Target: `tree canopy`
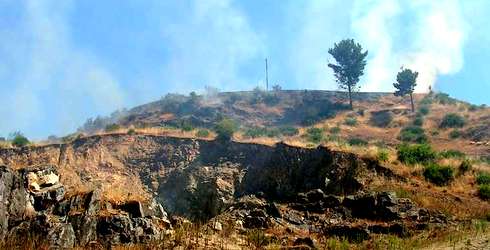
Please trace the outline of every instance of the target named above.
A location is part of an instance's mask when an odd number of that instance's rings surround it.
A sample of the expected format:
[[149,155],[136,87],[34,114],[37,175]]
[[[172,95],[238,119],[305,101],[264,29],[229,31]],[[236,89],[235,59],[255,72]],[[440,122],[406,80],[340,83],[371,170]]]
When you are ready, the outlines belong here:
[[395,95],[396,96],[405,96],[405,95],[413,93],[414,89],[416,85],[416,80],[418,76],[418,72],[410,70],[411,69],[402,69],[397,75],[397,82],[392,85],[396,88]]
[[336,60],[337,64],[328,63],[328,65],[333,71],[340,88],[349,90],[349,99],[351,108],[352,110],[352,100],[351,93],[359,81],[360,77],[364,74],[364,69],[366,65],[366,58],[368,54],[368,51],[363,52],[360,44],[355,42],[353,39],[346,39],[334,44],[334,47],[329,49],[328,53]]
[[394,93],[395,96],[404,96],[408,94],[410,95],[411,104],[412,110],[413,113],[415,108],[414,106],[412,94],[416,85],[416,80],[418,76],[418,72],[410,70],[411,69],[403,69],[402,67],[402,71],[400,71],[397,75],[397,82],[393,83],[393,86],[397,89]]

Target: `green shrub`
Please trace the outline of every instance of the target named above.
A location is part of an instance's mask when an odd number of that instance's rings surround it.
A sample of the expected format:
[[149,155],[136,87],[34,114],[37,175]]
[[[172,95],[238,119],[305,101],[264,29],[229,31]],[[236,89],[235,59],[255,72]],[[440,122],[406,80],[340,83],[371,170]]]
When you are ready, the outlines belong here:
[[488,184],[483,184],[485,185],[480,185],[479,188],[479,195],[482,199],[486,200],[490,199],[490,185]]
[[297,128],[290,126],[283,126],[278,128],[279,132],[279,133],[285,136],[293,136],[299,134],[299,130]]
[[309,128],[307,131],[307,140],[314,143],[318,143],[322,141],[323,137],[323,131],[319,128]]
[[389,152],[385,150],[380,150],[379,152],[378,150],[377,156],[377,160],[380,162],[384,162],[388,161],[389,157]]
[[413,145],[403,144],[398,147],[397,155],[400,162],[408,164],[415,164],[419,163],[426,164],[432,161],[436,158],[436,152],[434,152],[430,145],[424,144],[417,144]]
[[451,167],[447,166],[441,166],[435,163],[430,163],[424,170],[423,175],[427,180],[439,186],[441,186],[449,184],[454,178],[454,171]]
[[404,142],[421,143],[425,143],[429,140],[425,134],[424,129],[418,126],[409,126],[402,129],[399,136],[399,139]]
[[470,160],[466,159],[464,159],[460,164],[458,168],[459,172],[463,174],[471,170],[472,166],[472,164]]
[[428,114],[430,110],[428,106],[427,105],[423,105],[422,107],[421,105],[418,111],[418,113],[419,113],[424,116]]
[[120,125],[116,124],[110,124],[106,126],[105,129],[106,132],[112,132],[120,129],[121,128]]
[[210,133],[207,129],[201,129],[196,132],[196,136],[199,137],[205,138],[209,137]]
[[460,128],[464,126],[465,124],[465,119],[461,116],[455,113],[450,113],[446,115],[445,115],[442,120],[439,126],[441,128]]
[[337,127],[333,127],[329,129],[329,132],[333,134],[336,134],[340,133],[341,129],[340,127],[336,126]]
[[443,158],[461,158],[465,157],[465,154],[462,152],[457,150],[453,150],[449,149],[451,150],[446,150],[439,153],[439,156]]
[[381,111],[379,112],[373,112],[371,113],[370,122],[373,125],[379,127],[386,127],[392,122],[393,118],[391,112],[387,111]]
[[265,136],[267,132],[265,128],[257,127],[253,127],[245,130],[244,135],[245,137],[254,138]]
[[471,104],[468,106],[468,110],[474,112],[472,111],[477,111],[479,108],[479,106],[477,105]]
[[483,172],[482,172],[478,174],[476,180],[477,184],[482,185],[486,184],[490,184],[490,174]]
[[349,126],[356,126],[357,124],[357,119],[354,117],[349,117],[345,119],[344,124],[348,125]]
[[450,105],[456,104],[457,100],[453,98],[451,98],[448,94],[444,93],[437,93],[434,97],[434,99],[438,101],[439,103],[444,105],[447,104],[452,104]]
[[132,128],[128,130],[127,133],[129,135],[135,135],[136,133],[136,131]]
[[289,136],[293,136],[299,134],[299,130],[297,128],[289,126],[286,126],[277,128],[255,127],[249,128],[244,132],[244,136],[251,138],[264,137],[276,137],[282,135]]
[[27,137],[26,137],[20,132],[15,132],[10,135],[11,141],[11,145],[15,147],[22,147],[26,146],[31,143],[30,142]]
[[182,131],[186,131],[188,132],[193,130],[194,128],[191,123],[191,122],[184,120],[180,123],[179,127]]
[[233,135],[237,130],[238,126],[234,121],[230,119],[224,118],[215,126],[215,131],[217,135],[217,139],[223,141],[228,141],[232,139]]
[[424,121],[423,117],[419,116],[418,116],[414,119],[413,124],[415,126],[422,126]]
[[454,129],[456,130],[452,130],[449,134],[449,138],[451,139],[455,139],[461,137],[462,134],[461,131]]
[[364,146],[368,145],[368,142],[365,140],[360,138],[352,137],[354,138],[349,138],[348,140],[348,144],[355,146]]

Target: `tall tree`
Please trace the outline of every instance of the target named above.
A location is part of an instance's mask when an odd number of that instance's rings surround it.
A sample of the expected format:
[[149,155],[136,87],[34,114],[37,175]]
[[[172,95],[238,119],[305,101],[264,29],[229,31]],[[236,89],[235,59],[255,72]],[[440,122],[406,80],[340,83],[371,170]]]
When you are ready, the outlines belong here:
[[392,85],[397,89],[394,93],[395,96],[404,96],[408,94],[410,95],[411,104],[412,112],[414,112],[415,106],[414,108],[413,96],[413,92],[416,85],[416,80],[418,76],[418,72],[410,70],[411,69],[404,69],[402,68],[400,72],[397,75],[397,82]]
[[347,89],[349,94],[349,98],[350,108],[353,109],[352,100],[352,92],[355,88],[360,78],[363,74],[366,63],[366,58],[368,54],[368,51],[362,52],[362,48],[359,43],[355,43],[353,39],[346,39],[334,44],[334,47],[329,49],[328,52],[336,60],[337,64],[333,64],[329,63],[328,66],[333,69],[337,82],[342,89]]

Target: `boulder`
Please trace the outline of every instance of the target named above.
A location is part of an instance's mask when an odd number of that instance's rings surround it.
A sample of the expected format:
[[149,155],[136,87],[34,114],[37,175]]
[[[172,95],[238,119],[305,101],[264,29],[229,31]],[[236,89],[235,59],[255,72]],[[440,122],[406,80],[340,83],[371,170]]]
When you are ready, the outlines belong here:
[[322,201],[324,200],[326,196],[322,190],[320,189],[315,189],[306,193],[307,201],[311,203],[315,202]]

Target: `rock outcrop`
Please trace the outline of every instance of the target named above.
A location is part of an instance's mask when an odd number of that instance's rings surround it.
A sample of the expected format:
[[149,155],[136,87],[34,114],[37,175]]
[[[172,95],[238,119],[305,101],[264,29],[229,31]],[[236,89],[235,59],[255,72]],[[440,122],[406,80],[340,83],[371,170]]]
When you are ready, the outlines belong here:
[[26,168],[19,171],[15,171],[5,166],[0,166],[0,236],[6,247],[16,242],[37,239],[52,248],[66,249],[76,246],[86,246],[90,244],[101,244],[109,246],[114,244],[146,242],[159,238],[166,230],[172,228],[163,207],[154,201],[147,203],[136,201],[115,205],[101,200],[100,191],[94,191],[66,196],[63,184],[59,182],[59,175],[54,165],[41,166]]

